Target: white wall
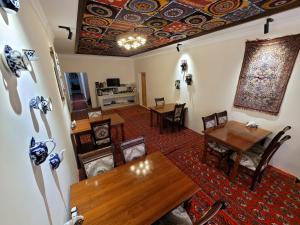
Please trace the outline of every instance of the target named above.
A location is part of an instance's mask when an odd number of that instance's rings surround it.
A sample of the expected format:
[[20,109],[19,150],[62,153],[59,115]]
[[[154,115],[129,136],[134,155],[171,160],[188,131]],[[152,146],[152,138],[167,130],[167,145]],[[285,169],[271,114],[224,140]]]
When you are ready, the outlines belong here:
[[[300,121],[299,117],[300,113],[299,101],[300,91],[300,56],[295,65],[285,96],[279,116],[271,116],[257,112],[241,110],[233,108],[233,103],[243,58],[245,47],[245,41],[252,40],[276,37],[293,34],[300,33],[300,8],[273,16],[276,21],[270,24],[271,33],[268,35],[263,35],[263,29],[264,19],[259,20],[222,31],[214,33],[185,42],[180,53],[176,52],[175,45],[134,57],[135,61],[135,70],[137,75],[141,72],[146,72],[147,76],[147,98],[149,105],[154,105],[154,97],[160,97],[164,96],[168,102],[178,101],[187,103],[188,109],[188,115],[187,126],[200,133],[203,129],[200,117],[223,110],[228,110],[231,118],[238,121],[245,122],[252,120],[257,122],[262,127],[276,132],[287,125],[293,126],[292,135],[292,140],[280,150],[274,157],[272,163],[276,166],[300,177],[300,147]],[[193,86],[187,86],[183,79],[180,66],[182,59],[187,59],[189,67],[189,72],[193,74]],[[181,89],[176,91],[174,84],[176,79],[181,79]]]
[[87,75],[89,86],[90,93],[93,107],[96,107],[95,82],[99,81],[100,82],[106,81],[107,78],[120,78],[121,83],[134,83],[135,81],[134,63],[132,59],[128,58],[114,57],[107,57],[87,55],[66,55],[60,54],[59,57],[62,69],[65,72],[85,72]]
[[[75,160],[70,139],[69,130],[70,119],[67,106],[61,102],[49,50],[51,42],[30,1],[22,1],[20,13],[13,15],[6,15],[0,8],[0,49],[3,50],[5,43],[20,51],[24,49],[35,49],[41,60],[32,63],[34,73],[23,72],[21,77],[17,79],[4,68],[2,61],[0,61],[0,100],[1,104],[0,111],[0,141],[1,145],[0,172],[1,183],[0,188],[0,204],[1,224],[10,225],[22,224],[27,225],[63,225],[69,214],[69,193],[70,185],[78,180]],[[65,149],[65,159],[57,171],[51,171],[48,161],[37,167],[32,165],[28,153],[29,142],[33,135],[37,141],[53,137],[57,143],[56,152]],[[36,95],[41,95],[52,98],[54,110],[43,117],[38,111],[29,111],[29,100]]]

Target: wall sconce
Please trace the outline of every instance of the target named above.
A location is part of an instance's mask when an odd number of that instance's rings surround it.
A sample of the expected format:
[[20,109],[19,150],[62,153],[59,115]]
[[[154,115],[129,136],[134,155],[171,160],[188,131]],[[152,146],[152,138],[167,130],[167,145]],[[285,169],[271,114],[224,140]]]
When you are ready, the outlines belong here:
[[180,46],[183,44],[178,43],[176,47],[177,51],[180,52]]
[[20,7],[20,1],[18,0],[0,0],[0,6],[8,13],[15,14],[19,11]]
[[64,26],[58,26],[59,28],[64,29],[68,31],[68,39],[71,40],[73,35],[73,34],[70,27]]
[[187,74],[185,78],[185,80],[187,84],[187,85],[191,85],[192,83],[192,74]]
[[48,111],[52,111],[53,107],[52,108],[52,103],[51,98],[47,99],[42,96],[36,96],[36,97],[31,99],[30,102],[30,107],[35,109],[39,109],[42,113],[47,114]]
[[4,49],[4,53],[2,55],[2,60],[4,64],[7,68],[9,70],[13,73],[16,75],[14,76],[20,77],[22,71],[30,71],[32,70],[29,62],[26,56],[25,58],[19,51],[15,50],[12,49],[9,45],[5,45]]
[[176,89],[180,89],[180,80],[176,80],[175,83],[175,85]]
[[264,26],[264,34],[268,34],[269,32],[269,24],[270,22],[274,22],[274,19],[272,18],[267,18],[266,23]]

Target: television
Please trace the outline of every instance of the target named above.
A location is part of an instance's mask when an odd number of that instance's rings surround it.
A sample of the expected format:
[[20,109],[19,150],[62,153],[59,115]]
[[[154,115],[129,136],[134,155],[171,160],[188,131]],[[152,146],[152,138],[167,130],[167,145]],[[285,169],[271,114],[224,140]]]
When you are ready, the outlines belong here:
[[118,78],[110,78],[106,80],[108,88],[109,87],[119,87],[120,85],[120,79]]

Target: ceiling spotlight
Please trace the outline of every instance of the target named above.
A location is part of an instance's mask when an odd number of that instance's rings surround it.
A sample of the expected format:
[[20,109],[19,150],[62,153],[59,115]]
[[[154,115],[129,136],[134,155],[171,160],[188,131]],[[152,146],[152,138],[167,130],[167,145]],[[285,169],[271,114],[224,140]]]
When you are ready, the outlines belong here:
[[180,46],[183,45],[178,43],[176,48],[179,53],[180,51]]
[[68,39],[71,40],[72,38],[73,33],[72,32],[70,27],[62,26],[58,26],[59,28],[64,29],[68,31]]
[[269,32],[269,23],[274,21],[274,19],[272,18],[267,18],[266,23],[264,26],[264,34],[268,34]]

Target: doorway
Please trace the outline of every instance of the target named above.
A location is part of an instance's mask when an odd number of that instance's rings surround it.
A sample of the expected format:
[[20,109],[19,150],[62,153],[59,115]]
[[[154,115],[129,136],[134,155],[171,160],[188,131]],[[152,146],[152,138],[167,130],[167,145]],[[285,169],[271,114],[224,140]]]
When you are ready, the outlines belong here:
[[66,73],[66,78],[70,102],[72,111],[79,111],[88,109],[91,105],[90,91],[89,90],[88,79],[86,73],[82,72],[73,72],[71,73]]
[[146,84],[146,74],[147,73],[143,72],[141,74],[141,85],[142,101],[142,106],[147,107],[147,99]]

